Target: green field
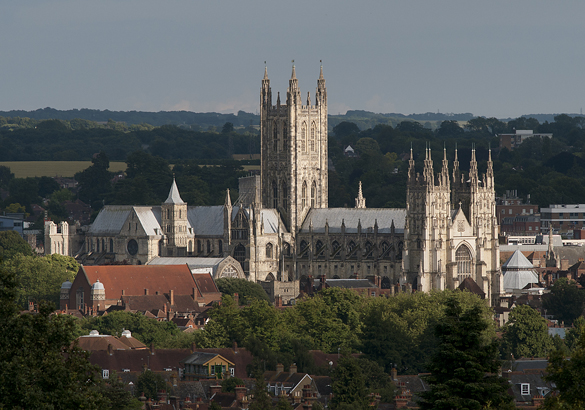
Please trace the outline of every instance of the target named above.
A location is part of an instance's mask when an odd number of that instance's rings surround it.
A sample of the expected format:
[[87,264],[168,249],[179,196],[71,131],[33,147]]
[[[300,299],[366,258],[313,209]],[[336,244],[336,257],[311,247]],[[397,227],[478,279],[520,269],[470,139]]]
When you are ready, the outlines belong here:
[[[0,162],[0,166],[4,166],[9,167],[16,178],[37,177],[46,176],[53,177],[57,176],[64,177],[73,177],[74,174],[87,168],[92,165],[92,161],[13,161],[9,162]],[[114,172],[124,171],[126,168],[126,162],[110,162],[110,166],[109,171]]]

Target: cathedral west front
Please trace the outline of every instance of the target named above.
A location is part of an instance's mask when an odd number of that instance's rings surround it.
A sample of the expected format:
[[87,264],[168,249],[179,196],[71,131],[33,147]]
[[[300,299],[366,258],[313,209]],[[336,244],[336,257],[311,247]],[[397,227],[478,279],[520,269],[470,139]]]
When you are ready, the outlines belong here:
[[99,264],[125,261],[134,264],[146,264],[157,258],[229,258],[233,265],[230,269],[248,280],[272,284],[273,291],[285,300],[294,299],[305,280],[323,276],[334,279],[378,277],[383,288],[424,291],[458,288],[464,281],[473,281],[485,294],[487,300],[495,305],[502,290],[492,162],[490,156],[487,173],[480,178],[473,152],[468,177],[461,173],[456,158],[451,172],[444,152],[441,172],[435,176],[430,149],[426,151],[422,176],[415,173],[412,149],[408,172],[406,209],[367,208],[360,186],[355,208],[328,208],[328,132],[327,91],[321,66],[313,100],[309,92],[303,100],[294,65],[286,93],[281,101],[280,92],[273,96],[267,69],[261,82],[260,97],[261,173],[240,179],[239,196],[233,204],[228,190],[224,205],[192,207],[181,200],[179,187],[173,182],[167,200],[159,206],[105,206],[87,231],[83,232],[47,221],[45,228],[45,246],[49,253],[69,254],[86,264]]

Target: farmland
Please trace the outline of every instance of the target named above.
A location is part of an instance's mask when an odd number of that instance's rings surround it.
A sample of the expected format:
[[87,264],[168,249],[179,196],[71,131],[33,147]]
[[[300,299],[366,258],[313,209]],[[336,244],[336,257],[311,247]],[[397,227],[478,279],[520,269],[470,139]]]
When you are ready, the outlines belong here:
[[[52,177],[56,176],[65,177],[73,177],[76,173],[85,169],[92,165],[92,161],[10,161],[6,162],[0,162],[0,166],[4,166],[9,167],[16,178],[37,177],[47,176]],[[113,172],[124,171],[126,168],[126,162],[110,162],[110,166],[109,170]]]

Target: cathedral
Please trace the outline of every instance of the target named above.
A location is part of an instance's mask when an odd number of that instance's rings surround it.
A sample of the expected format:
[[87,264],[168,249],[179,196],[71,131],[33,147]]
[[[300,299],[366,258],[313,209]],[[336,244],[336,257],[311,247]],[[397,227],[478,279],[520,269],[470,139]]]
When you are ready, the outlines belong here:
[[409,164],[406,209],[368,208],[359,185],[355,208],[328,208],[328,132],[327,91],[321,66],[313,101],[309,92],[303,101],[294,65],[284,101],[278,92],[274,103],[267,68],[260,84],[261,174],[240,178],[239,196],[233,204],[228,190],[224,205],[192,207],[182,201],[178,187],[173,180],[167,200],[159,206],[105,206],[88,230],[72,229],[64,222],[58,226],[47,220],[45,227],[45,246],[48,253],[70,254],[85,264],[100,264],[124,261],[135,264],[148,264],[156,258],[228,258],[234,262],[230,272],[240,271],[249,280],[262,283],[285,302],[295,298],[304,282],[311,277],[344,278],[380,278],[382,287],[406,291],[458,288],[465,280],[472,280],[485,294],[488,301],[496,305],[503,288],[499,266],[498,227],[495,212],[495,196],[491,155],[486,175],[480,180],[473,151],[468,178],[463,177],[456,156],[451,176],[444,152],[441,173],[434,175],[430,149],[426,150],[423,175],[416,174],[412,150]]

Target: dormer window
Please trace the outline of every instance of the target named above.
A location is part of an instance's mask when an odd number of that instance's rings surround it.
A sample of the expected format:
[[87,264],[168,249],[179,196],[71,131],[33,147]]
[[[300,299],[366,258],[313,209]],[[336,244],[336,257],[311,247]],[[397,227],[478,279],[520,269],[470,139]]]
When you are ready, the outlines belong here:
[[528,383],[521,383],[521,395],[530,395],[530,384]]

